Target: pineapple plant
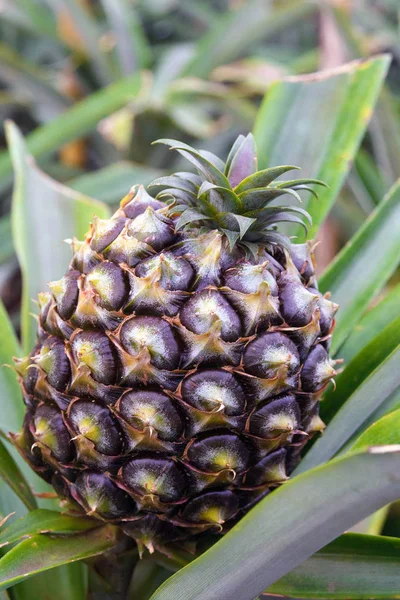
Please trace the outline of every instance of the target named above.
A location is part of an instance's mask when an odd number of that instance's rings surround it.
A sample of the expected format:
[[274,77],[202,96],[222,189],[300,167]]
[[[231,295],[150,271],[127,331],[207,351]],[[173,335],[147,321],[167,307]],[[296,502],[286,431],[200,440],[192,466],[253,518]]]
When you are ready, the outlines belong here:
[[[6,434],[0,441],[0,597],[13,600],[57,597],[63,600],[252,600],[264,593],[297,598],[394,598],[399,590],[398,540],[378,534],[396,511],[374,512],[399,498],[399,288],[391,282],[372,310],[370,304],[397,268],[400,248],[396,233],[400,188],[397,183],[376,207],[366,223],[316,282],[312,242],[293,237],[312,220],[310,238],[314,238],[342,183],[387,65],[385,56],[347,66],[334,76],[277,83],[255,124],[260,166],[256,164],[253,136],[239,137],[225,161],[174,140],[159,140],[192,163],[190,172],[172,168],[174,175],[158,178],[150,188],[134,187],[111,218],[106,207],[53,182],[33,164],[14,125],[6,125],[16,176],[13,201],[13,236],[24,279],[20,344],[0,304],[0,362],[10,364],[14,354],[20,388],[11,369],[0,370],[1,431]],[[328,147],[325,136],[305,134],[304,120],[317,124],[322,115],[311,113],[300,91],[309,87],[316,95],[312,107],[323,104],[324,129],[334,131]],[[46,285],[31,286],[39,262],[40,276],[51,271],[49,291],[39,293],[38,337],[31,327],[30,298]],[[288,165],[307,164],[290,148],[310,142],[314,164],[306,179],[293,179]],[[72,261],[63,278],[58,241],[74,232]],[[276,92],[294,103],[283,123]],[[321,88],[334,96],[331,115],[324,110],[331,100],[318,100]],[[44,252],[41,235],[46,235],[51,252]],[[366,516],[357,533],[347,531]],[[297,202],[303,193],[307,212]],[[292,136],[300,117],[303,126]],[[72,110],[65,122],[80,114]],[[336,367],[345,356],[345,369]]]
[[38,341],[30,356],[15,360],[28,413],[21,433],[11,436],[22,454],[36,472],[56,488],[66,508],[116,524],[143,549],[167,552],[169,544],[194,541],[205,531],[225,532],[247,509],[288,479],[307,440],[325,427],[319,416],[319,402],[323,391],[336,374],[328,349],[338,306],[317,290],[312,243],[295,244],[277,228],[283,222],[303,224],[311,219],[304,209],[281,203],[286,194],[299,199],[297,190],[322,182],[310,179],[278,180],[295,167],[283,166],[258,170],[254,139],[251,134],[237,138],[224,164],[218,157],[173,140],[159,140],[189,159],[198,173],[182,172],[157,179],[151,186],[163,188],[154,199],[141,185],[129,192],[111,219],[95,218],[84,241],[72,240],[73,258],[66,274],[39,297]]

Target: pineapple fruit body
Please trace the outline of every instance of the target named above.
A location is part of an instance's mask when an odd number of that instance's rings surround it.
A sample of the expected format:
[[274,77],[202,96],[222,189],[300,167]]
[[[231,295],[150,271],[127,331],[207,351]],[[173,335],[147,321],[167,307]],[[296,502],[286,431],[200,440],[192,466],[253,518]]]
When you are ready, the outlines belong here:
[[[22,431],[12,437],[22,454],[40,476],[52,483],[68,508],[117,524],[142,547],[162,549],[174,542],[196,539],[204,531],[224,532],[253,504],[287,479],[309,437],[324,428],[318,414],[320,395],[335,373],[328,351],[337,306],[318,292],[311,243],[293,244],[273,228],[285,212],[270,206],[270,200],[297,186],[275,188],[257,177],[251,136],[238,138],[225,167],[220,160],[182,145],[176,148],[198,168],[199,174],[181,173],[155,182],[164,188],[157,200],[140,187],[133,189],[110,220],[95,219],[84,242],[72,241],[73,257],[65,277],[49,284],[50,292],[41,294],[37,345],[29,357],[15,361],[28,411]],[[228,189],[221,186],[216,171],[228,181]],[[161,199],[173,198],[168,205]]]

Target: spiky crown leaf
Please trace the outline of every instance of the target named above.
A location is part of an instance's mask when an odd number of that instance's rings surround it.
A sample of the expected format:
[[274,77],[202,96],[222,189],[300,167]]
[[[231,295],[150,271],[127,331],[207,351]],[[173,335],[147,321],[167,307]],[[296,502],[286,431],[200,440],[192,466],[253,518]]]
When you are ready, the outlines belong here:
[[260,244],[279,244],[288,247],[289,241],[285,235],[276,231],[277,223],[284,222],[300,224],[307,230],[307,223],[311,225],[311,217],[305,210],[299,207],[271,204],[275,200],[287,193],[302,202],[297,190],[307,190],[316,195],[310,184],[325,185],[322,181],[308,178],[286,181],[274,181],[279,177],[289,171],[300,167],[288,165],[274,167],[257,171],[257,155],[254,137],[249,133],[247,136],[240,135],[233,144],[225,164],[220,158],[210,152],[202,150],[197,151],[185,143],[169,139],[161,139],[154,142],[164,144],[177,151],[194,165],[199,174],[184,172],[178,172],[171,176],[157,178],[150,186],[161,186],[165,187],[156,197],[162,199],[172,198],[171,213],[179,217],[176,224],[177,229],[195,225],[200,225],[208,229],[218,229],[227,236],[231,249],[237,242],[252,250]]

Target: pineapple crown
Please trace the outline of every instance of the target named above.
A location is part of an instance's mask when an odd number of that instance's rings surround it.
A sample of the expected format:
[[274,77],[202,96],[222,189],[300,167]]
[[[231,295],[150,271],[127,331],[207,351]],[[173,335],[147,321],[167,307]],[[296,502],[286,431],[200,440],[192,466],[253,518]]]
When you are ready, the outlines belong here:
[[307,211],[297,206],[271,204],[279,197],[287,193],[301,203],[300,195],[297,190],[306,190],[317,196],[309,184],[326,185],[320,180],[307,178],[285,181],[276,181],[282,174],[300,167],[286,165],[258,170],[256,145],[252,134],[238,136],[232,147],[225,163],[218,157],[209,151],[195,149],[184,143],[169,139],[160,139],[153,143],[164,144],[177,151],[194,165],[198,173],[180,172],[154,180],[150,186],[161,186],[165,187],[156,197],[160,199],[172,198],[170,205],[170,216],[177,217],[176,230],[193,226],[193,224],[204,229],[218,229],[227,237],[231,250],[238,242],[253,253],[257,251],[259,245],[276,244],[289,248],[290,243],[288,237],[275,229],[278,223],[285,222],[300,224],[307,230],[307,224],[311,224],[311,218]]

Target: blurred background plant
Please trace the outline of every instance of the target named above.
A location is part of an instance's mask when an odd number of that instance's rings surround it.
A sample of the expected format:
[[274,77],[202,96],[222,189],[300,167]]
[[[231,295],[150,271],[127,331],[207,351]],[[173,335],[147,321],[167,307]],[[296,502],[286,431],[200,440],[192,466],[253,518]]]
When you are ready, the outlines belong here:
[[[317,259],[320,272],[358,229],[400,175],[400,49],[398,0],[327,0],[323,2],[299,0],[2,0],[0,5],[0,121],[13,120],[26,137],[27,147],[42,171],[76,192],[75,198],[89,197],[114,207],[134,183],[147,184],[157,176],[179,168],[179,161],[162,146],[150,144],[159,137],[176,138],[223,156],[238,134],[252,130],[261,104],[270,87],[279,80],[294,81],[303,74],[338,67],[348,61],[387,52],[392,55],[391,66],[371,121],[369,108],[363,118],[370,123],[353,162],[339,196],[319,234],[325,241]],[[21,249],[18,262],[12,236],[11,216],[12,164],[3,127],[0,132],[0,294],[18,332],[21,294]],[[53,226],[52,219],[70,217],[60,210],[57,217],[48,202],[60,202],[60,190],[37,202],[30,226],[38,231],[29,240],[31,250],[42,234],[39,222]],[[387,511],[365,524],[361,524],[359,530],[399,536],[399,510],[394,508],[388,518]],[[330,127],[334,127],[336,103],[342,100],[326,85],[326,110]],[[312,98],[299,87],[295,114],[301,114],[302,107],[312,114]],[[43,174],[36,173],[27,179],[32,194],[42,194]],[[324,119],[319,115],[311,136],[324,137]],[[389,283],[390,287],[399,277],[395,273]],[[44,282],[52,277],[40,273]],[[85,206],[88,214],[93,204]]]

